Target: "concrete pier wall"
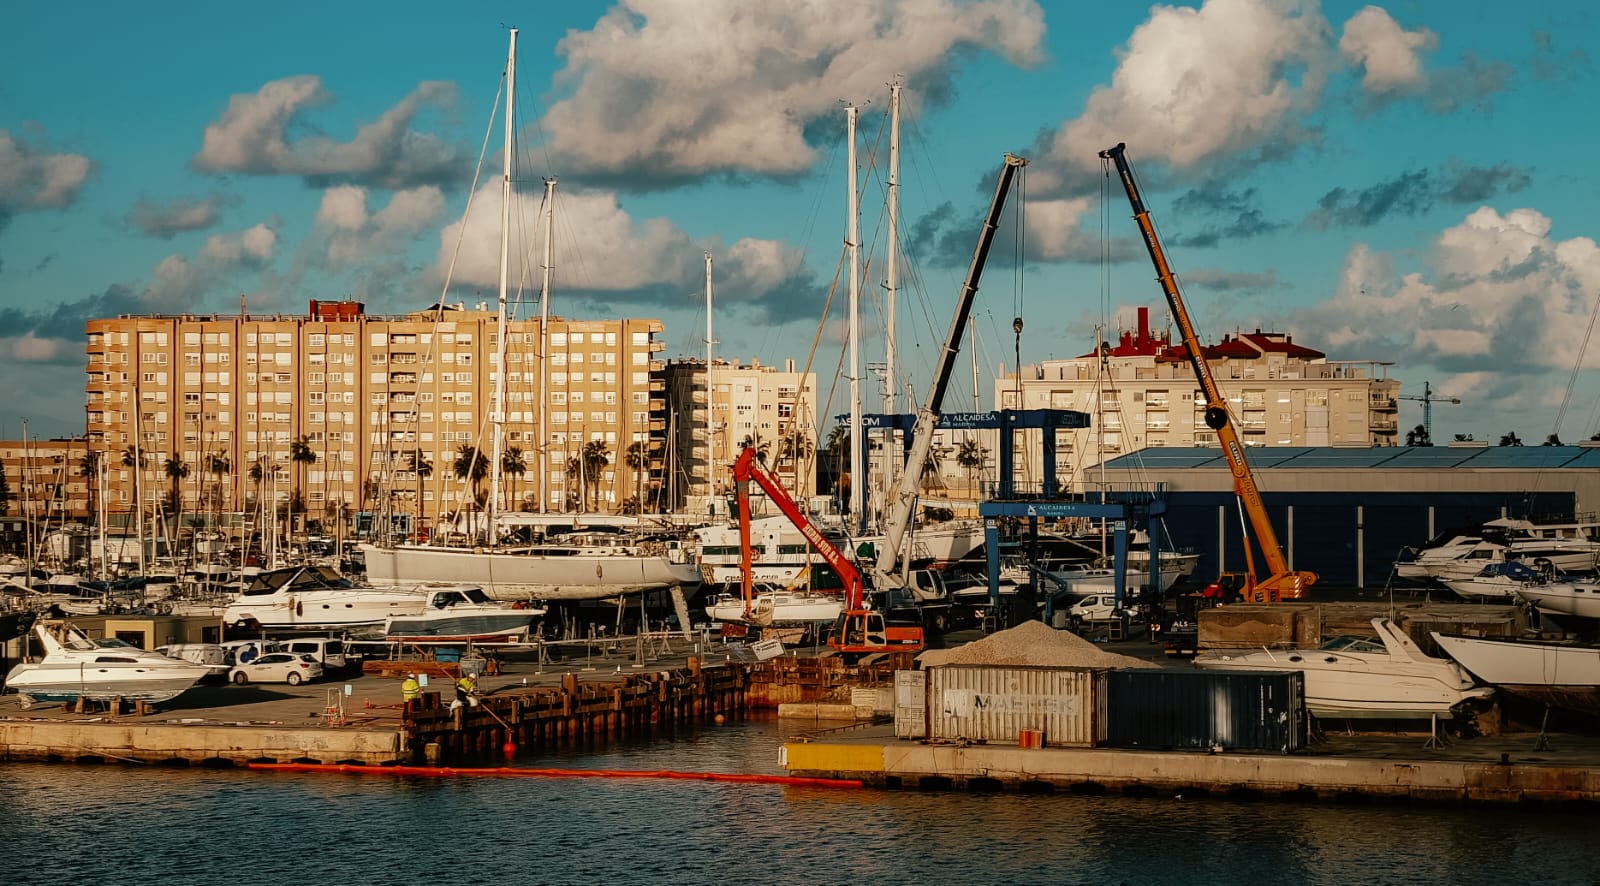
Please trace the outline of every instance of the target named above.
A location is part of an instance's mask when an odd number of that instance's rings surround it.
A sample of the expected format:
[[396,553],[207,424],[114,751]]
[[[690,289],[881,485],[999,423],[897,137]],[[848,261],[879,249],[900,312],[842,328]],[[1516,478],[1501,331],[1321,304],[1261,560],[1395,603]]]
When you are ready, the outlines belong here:
[[400,759],[404,739],[399,729],[334,729],[309,727],[77,722],[67,721],[0,721],[0,751],[7,761],[86,761],[242,765],[251,761],[293,761],[390,763]]

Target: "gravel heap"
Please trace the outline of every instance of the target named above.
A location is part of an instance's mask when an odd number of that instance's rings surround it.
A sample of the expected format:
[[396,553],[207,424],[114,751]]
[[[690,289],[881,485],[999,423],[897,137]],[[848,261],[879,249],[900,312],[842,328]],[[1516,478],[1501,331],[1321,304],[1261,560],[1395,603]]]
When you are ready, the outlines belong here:
[[1069,631],[1053,629],[1041,621],[1027,622],[953,649],[926,650],[916,659],[924,667],[957,664],[1116,668],[1134,667],[1151,668],[1158,665],[1133,657],[1109,652]]

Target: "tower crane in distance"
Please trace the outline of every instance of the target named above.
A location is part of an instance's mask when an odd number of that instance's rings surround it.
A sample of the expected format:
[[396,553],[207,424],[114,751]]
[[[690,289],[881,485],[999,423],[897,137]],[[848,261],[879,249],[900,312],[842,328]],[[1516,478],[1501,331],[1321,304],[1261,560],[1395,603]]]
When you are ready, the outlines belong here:
[[1421,402],[1423,406],[1423,416],[1422,425],[1424,436],[1430,446],[1433,440],[1431,429],[1431,408],[1433,403],[1437,402],[1458,405],[1462,402],[1459,398],[1438,396],[1434,394],[1428,381],[1424,381],[1422,395],[1400,395],[1396,399]]

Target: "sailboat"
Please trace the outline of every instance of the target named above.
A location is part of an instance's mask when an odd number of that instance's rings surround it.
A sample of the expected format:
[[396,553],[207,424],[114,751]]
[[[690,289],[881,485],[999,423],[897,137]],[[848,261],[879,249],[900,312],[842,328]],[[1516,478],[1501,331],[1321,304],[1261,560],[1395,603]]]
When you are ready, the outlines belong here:
[[[502,427],[497,419],[493,424],[493,448],[490,456],[489,531],[486,545],[453,546],[444,544],[362,544],[368,582],[382,586],[423,582],[452,582],[476,585],[493,599],[512,601],[566,601],[604,599],[621,594],[698,585],[700,574],[677,539],[654,539],[623,533],[546,535],[538,544],[502,545],[506,521],[498,517]],[[508,329],[506,312],[510,243],[510,208],[514,199],[513,178],[514,95],[517,30],[512,29],[506,71],[506,102],[501,224],[501,267],[498,306],[499,329]],[[503,405],[504,373],[496,373],[493,412],[498,417]],[[499,365],[504,366],[508,334],[498,337]],[[547,215],[545,236],[547,257],[551,232]],[[554,181],[547,181],[547,213]],[[548,302],[548,283],[543,300]]]

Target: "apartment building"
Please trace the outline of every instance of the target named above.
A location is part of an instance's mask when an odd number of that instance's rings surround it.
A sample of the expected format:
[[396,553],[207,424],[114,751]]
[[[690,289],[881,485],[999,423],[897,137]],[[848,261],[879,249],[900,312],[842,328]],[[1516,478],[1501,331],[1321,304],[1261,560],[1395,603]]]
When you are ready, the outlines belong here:
[[86,429],[90,448],[105,453],[109,470],[108,506],[130,511],[136,493],[152,507],[175,489],[186,513],[250,511],[261,501],[285,503],[299,493],[307,519],[327,522],[390,505],[430,523],[487,497],[489,480],[457,477],[463,447],[492,452],[496,390],[505,398],[498,417],[506,460],[498,507],[527,510],[591,507],[613,509],[649,490],[660,469],[666,422],[658,319],[580,320],[553,318],[543,333],[537,319],[509,321],[501,379],[499,320],[487,307],[444,306],[401,316],[368,315],[359,302],[312,302],[307,314],[130,316],[88,322]]
[[675,509],[722,495],[731,489],[730,467],[747,442],[766,453],[768,465],[798,501],[816,494],[816,374],[796,371],[794,359],[786,360],[782,369],[753,360],[746,364],[736,360],[713,359],[708,382],[706,360],[687,358],[668,362],[665,374],[669,413],[672,417],[670,502]]
[[[996,400],[1002,407],[1078,409],[1093,416],[1090,428],[1058,432],[1057,475],[1077,492],[1094,486],[1095,479],[1084,472],[1105,459],[1150,446],[1217,447],[1217,436],[1204,422],[1204,400],[1183,344],[1173,342],[1170,333],[1150,330],[1148,308],[1138,308],[1137,329],[1121,331],[1117,340],[1075,359],[1047,360],[996,381]],[[1330,361],[1323,352],[1295,342],[1290,334],[1257,331],[1224,336],[1220,343],[1203,350],[1245,446],[1335,446],[1368,447],[1397,445],[1399,381],[1387,378],[1385,361]],[[1020,470],[1042,477],[1039,442],[1019,433],[1016,451]]]

